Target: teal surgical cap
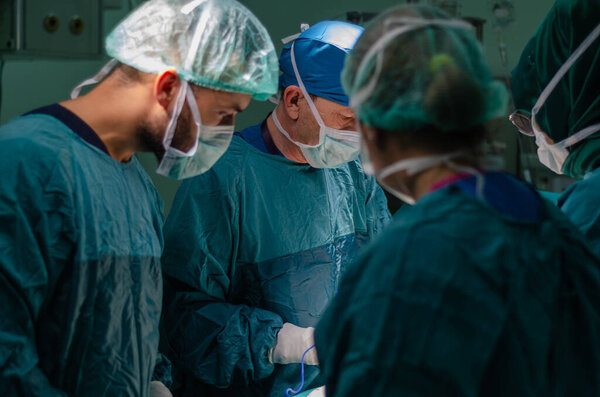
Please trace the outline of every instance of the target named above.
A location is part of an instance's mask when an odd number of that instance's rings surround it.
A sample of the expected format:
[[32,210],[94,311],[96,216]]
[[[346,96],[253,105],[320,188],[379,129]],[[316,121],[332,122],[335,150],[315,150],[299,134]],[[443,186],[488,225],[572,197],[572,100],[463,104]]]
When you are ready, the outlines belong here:
[[456,131],[472,128],[494,118],[504,116],[507,110],[508,92],[505,86],[492,78],[481,47],[467,22],[451,19],[447,14],[433,7],[418,5],[391,8],[371,22],[347,58],[342,75],[343,86],[359,119],[368,125],[391,131],[415,131],[427,127],[433,127],[442,131]]
[[[347,107],[349,101],[343,90],[340,77],[346,55],[351,50],[363,31],[362,27],[350,23],[339,21],[322,21],[305,30],[294,42],[294,53],[298,71],[308,93],[331,100]],[[283,89],[291,85],[298,85],[293,68],[290,55],[291,44],[284,48],[279,59],[279,65],[282,73],[279,78],[279,86]]]
[[194,84],[218,90],[251,94],[255,99],[264,100],[277,92],[277,58],[274,46],[265,28],[249,10],[235,0],[151,0],[144,3],[119,24],[106,39],[106,50],[108,55],[125,64],[147,73],[159,73],[174,68],[182,78]]

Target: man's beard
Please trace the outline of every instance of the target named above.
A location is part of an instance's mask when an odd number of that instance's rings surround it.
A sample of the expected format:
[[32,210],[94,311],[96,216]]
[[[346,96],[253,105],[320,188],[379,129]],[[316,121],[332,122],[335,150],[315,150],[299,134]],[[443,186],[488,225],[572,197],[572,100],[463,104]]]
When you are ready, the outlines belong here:
[[[176,124],[173,138],[171,142],[170,146],[183,152],[187,152],[193,145],[197,135],[195,123],[191,122],[190,112],[186,105],[184,105]],[[163,128],[151,123],[144,123],[138,127],[138,134],[142,151],[154,153],[159,163],[164,156],[166,151],[163,145],[163,138],[168,125]]]
[[162,138],[160,133],[152,132],[152,129],[145,126],[140,126],[138,129],[138,134],[140,141],[141,151],[146,152],[153,152],[159,163],[165,154],[165,150],[162,142]]
[[197,131],[196,126],[192,119],[190,110],[186,102],[182,109],[176,125],[172,141],[170,146],[183,152],[187,152],[194,146],[199,131]]

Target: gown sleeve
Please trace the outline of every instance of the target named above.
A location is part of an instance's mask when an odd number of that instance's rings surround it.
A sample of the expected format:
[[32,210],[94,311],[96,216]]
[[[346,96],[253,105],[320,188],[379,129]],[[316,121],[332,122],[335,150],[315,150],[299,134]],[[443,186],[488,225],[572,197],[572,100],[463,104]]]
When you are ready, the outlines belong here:
[[283,323],[281,317],[276,313],[230,301],[229,294],[236,271],[236,260],[240,236],[238,215],[240,208],[230,185],[220,182],[215,172],[211,171],[183,182],[177,194],[165,227],[165,250],[163,258],[163,272],[165,276],[165,312],[162,329],[167,341],[167,354],[176,367],[194,376],[201,381],[219,387],[229,387],[233,381],[247,383],[268,377],[275,369],[268,359],[268,352],[276,344],[276,336]]
[[0,169],[5,170],[0,179],[0,387],[5,395],[50,396],[65,396],[66,394],[55,388],[39,366],[38,349],[35,336],[44,330],[36,328],[36,322],[45,305],[52,297],[58,278],[73,254],[76,229],[74,223],[72,193],[68,176],[56,159],[22,140],[15,142],[4,142],[0,151]]

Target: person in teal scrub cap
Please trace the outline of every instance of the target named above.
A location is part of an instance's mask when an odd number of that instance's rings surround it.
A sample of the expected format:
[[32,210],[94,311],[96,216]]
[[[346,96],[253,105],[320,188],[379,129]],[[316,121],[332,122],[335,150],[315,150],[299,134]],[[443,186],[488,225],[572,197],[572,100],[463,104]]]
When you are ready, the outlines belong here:
[[582,180],[572,186],[559,198],[558,203],[561,208],[588,238],[596,254],[600,257],[600,197],[600,97],[598,88],[600,84],[600,4],[596,1],[574,0],[558,0],[526,47],[517,66],[513,71],[513,94],[517,110],[510,118],[522,133],[535,137],[540,161],[554,172]]
[[600,395],[600,263],[575,227],[556,207],[542,199],[532,187],[501,171],[491,168],[480,146],[486,137],[485,121],[505,115],[508,96],[505,87],[492,79],[483,54],[468,24],[429,6],[402,6],[385,11],[370,24],[347,59],[342,76],[343,85],[356,112],[372,171],[392,194],[411,203],[350,265],[341,282],[339,291],[318,324],[314,336],[327,396],[535,396]]
[[144,3],[115,28],[106,41],[107,52],[114,60],[90,81],[101,83],[84,96],[34,110],[0,127],[0,393],[4,396],[107,396],[154,397],[170,395],[168,362],[158,352],[162,289],[160,260],[163,246],[162,202],[134,153],[154,150],[165,174],[176,178],[194,175],[209,168],[226,148],[233,132],[234,115],[248,104],[251,96],[263,99],[277,91],[276,53],[263,25],[245,8],[231,0],[179,1],[152,0]]
[[363,30],[359,26],[339,21],[322,21],[306,30],[291,44],[284,48],[280,58],[280,100],[276,109],[260,124],[236,133],[227,152],[207,174],[184,181],[177,194],[165,228],[165,249],[163,260],[165,279],[165,311],[162,323],[163,351],[174,363],[174,373],[179,373],[179,393],[188,396],[284,396],[287,388],[296,388],[301,380],[301,358],[305,351],[305,386],[309,388],[320,385],[317,352],[312,348],[314,327],[331,298],[335,295],[341,275],[360,247],[381,231],[390,216],[383,193],[372,177],[364,175],[358,156],[359,149],[355,118],[340,83],[340,74],[344,60]]

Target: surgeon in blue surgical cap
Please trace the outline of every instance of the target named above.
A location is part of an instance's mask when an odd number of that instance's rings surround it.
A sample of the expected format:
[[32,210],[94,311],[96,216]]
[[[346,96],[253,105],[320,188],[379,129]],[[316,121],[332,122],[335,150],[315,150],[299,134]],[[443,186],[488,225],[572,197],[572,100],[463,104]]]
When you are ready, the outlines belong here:
[[306,30],[292,43],[283,49],[280,59],[280,93],[277,107],[263,122],[235,134],[228,150],[209,172],[185,181],[178,192],[165,229],[165,252],[163,258],[166,300],[162,334],[164,351],[173,361],[179,390],[182,395],[259,396],[284,396],[287,387],[296,387],[300,380],[302,354],[306,352],[305,384],[307,388],[319,386],[318,354],[313,348],[313,328],[336,291],[345,268],[355,257],[358,249],[380,231],[389,218],[385,197],[373,178],[364,174],[358,160],[359,142],[355,118],[341,86],[340,75],[346,56],[362,32],[360,26],[338,21],[319,22]]

